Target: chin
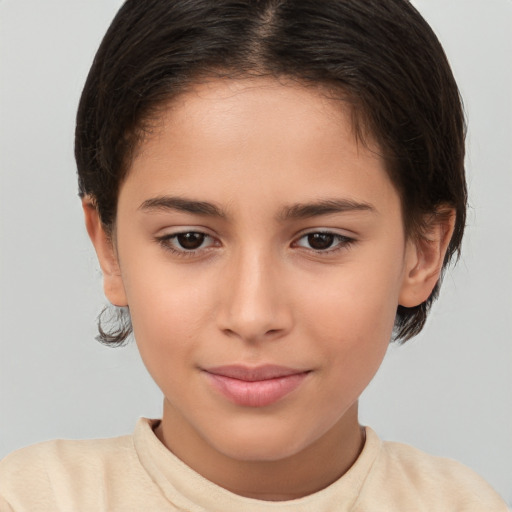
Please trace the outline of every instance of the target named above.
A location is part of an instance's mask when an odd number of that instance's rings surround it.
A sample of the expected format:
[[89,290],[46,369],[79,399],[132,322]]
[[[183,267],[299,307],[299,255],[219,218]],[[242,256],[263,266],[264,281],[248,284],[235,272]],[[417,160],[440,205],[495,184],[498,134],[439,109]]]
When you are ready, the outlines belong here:
[[228,446],[221,446],[221,451],[225,456],[235,460],[250,462],[273,462],[285,459],[291,457],[301,450],[290,446],[283,442],[274,444],[265,444],[256,442],[250,443],[249,442],[237,444],[232,443]]
[[272,462],[288,458],[302,451],[315,441],[315,439],[308,440],[306,436],[302,437],[298,436],[296,429],[286,429],[272,428],[268,425],[254,429],[242,430],[235,428],[228,432],[226,436],[215,436],[215,439],[210,439],[210,444],[219,452],[229,458],[242,461],[261,462]]

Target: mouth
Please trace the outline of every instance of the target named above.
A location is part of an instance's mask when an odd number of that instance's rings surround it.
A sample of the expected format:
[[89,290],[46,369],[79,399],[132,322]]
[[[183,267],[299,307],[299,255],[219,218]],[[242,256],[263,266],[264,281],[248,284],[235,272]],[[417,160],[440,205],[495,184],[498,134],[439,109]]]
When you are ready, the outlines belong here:
[[311,371],[274,365],[265,365],[257,367],[247,367],[239,365],[231,365],[208,368],[203,370],[211,386],[228,400],[237,405],[248,407],[264,407],[279,401],[296,389],[306,380]]

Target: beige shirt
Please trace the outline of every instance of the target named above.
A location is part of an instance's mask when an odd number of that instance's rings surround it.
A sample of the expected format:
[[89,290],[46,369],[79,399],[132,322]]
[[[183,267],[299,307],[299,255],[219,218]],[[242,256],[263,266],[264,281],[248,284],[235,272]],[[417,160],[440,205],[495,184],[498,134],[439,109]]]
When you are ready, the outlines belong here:
[[17,511],[44,512],[114,511],[260,512],[264,511],[277,512],[436,512],[505,512],[508,508],[490,486],[471,470],[454,461],[430,456],[407,445],[380,441],[374,431],[367,427],[367,440],[362,453],[348,472],[328,487],[314,494],[296,500],[281,502],[268,502],[238,496],[206,480],[178,459],[158,439],[152,430],[157,420],[139,419],[133,435],[101,440],[64,441],[60,440],[41,443],[15,452],[0,461],[0,512]]

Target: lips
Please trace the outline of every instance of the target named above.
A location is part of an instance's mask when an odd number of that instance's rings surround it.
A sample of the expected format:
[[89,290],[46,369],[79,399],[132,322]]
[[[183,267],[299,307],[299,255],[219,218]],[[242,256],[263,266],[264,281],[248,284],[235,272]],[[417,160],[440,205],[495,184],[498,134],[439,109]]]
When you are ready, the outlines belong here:
[[215,391],[220,392],[225,398],[238,405],[248,407],[264,407],[272,404],[282,399],[301,385],[308,376],[310,371],[273,365],[266,365],[252,368],[239,365],[231,365],[204,369],[208,381]]

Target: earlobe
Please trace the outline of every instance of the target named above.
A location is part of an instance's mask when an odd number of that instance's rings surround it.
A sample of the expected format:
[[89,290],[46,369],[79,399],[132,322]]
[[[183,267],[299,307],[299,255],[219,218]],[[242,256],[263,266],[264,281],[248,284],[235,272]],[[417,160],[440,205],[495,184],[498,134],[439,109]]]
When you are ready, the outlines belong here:
[[405,271],[399,298],[399,305],[406,307],[414,307],[424,302],[428,299],[440,277],[446,252],[453,233],[455,221],[455,213],[453,209],[443,209],[429,219],[426,223],[427,227],[423,235],[407,242],[405,257]]
[[104,292],[108,300],[115,306],[128,306],[127,301],[117,256],[111,239],[105,231],[104,227],[101,221],[96,207],[90,197],[83,197],[82,203],[87,231],[95,249],[103,275]]

